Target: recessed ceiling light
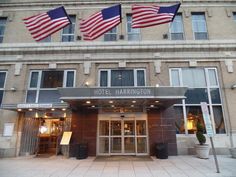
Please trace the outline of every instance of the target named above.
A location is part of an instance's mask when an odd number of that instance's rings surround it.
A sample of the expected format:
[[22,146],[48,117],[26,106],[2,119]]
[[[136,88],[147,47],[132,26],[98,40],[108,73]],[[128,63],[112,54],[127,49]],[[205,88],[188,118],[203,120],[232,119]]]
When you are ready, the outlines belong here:
[[116,107],[113,105],[111,105],[111,107]]
[[112,100],[108,102],[112,104],[114,102]]
[[158,103],[160,101],[156,100],[155,103]]
[[134,107],[134,105],[131,105],[131,107]]
[[133,99],[132,103],[136,103],[135,99],[134,101]]
[[17,111],[22,111],[22,109],[17,109]]
[[90,104],[92,102],[90,101],[86,101],[86,104]]
[[150,107],[154,107],[154,105],[150,105]]
[[52,108],[51,111],[54,111],[56,109]]
[[96,106],[94,105],[90,106],[94,108]]
[[63,108],[62,111],[65,111],[66,109],[67,108]]
[[30,111],[32,111],[31,107],[29,110]]

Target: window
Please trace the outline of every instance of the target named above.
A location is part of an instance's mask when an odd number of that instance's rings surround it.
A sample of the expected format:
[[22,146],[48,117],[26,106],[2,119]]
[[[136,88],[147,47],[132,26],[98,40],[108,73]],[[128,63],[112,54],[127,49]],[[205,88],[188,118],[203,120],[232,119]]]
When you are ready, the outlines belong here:
[[60,87],[74,87],[75,85],[75,72],[74,70],[56,71],[47,71],[33,70],[35,71],[31,71],[30,76],[29,83],[26,100],[27,103],[43,103],[60,102],[59,97],[60,97],[57,88]]
[[136,41],[140,40],[141,36],[140,38],[140,29],[138,28],[132,28],[132,15],[128,14],[130,15],[127,15],[127,29],[128,41]]
[[233,12],[233,18],[235,22],[236,20],[236,12]]
[[4,91],[6,76],[6,72],[4,71],[0,71],[0,104],[1,106],[2,102]]
[[0,17],[0,43],[4,42],[3,41],[4,33],[7,20],[7,18],[5,17]]
[[203,13],[192,13],[192,23],[194,36],[195,40],[204,40],[208,39],[208,36],[206,23],[205,14]]
[[62,42],[71,42],[75,40],[75,26],[76,16],[74,15],[69,15],[70,21],[71,19],[71,24],[67,26],[64,28],[63,27],[62,36]]
[[170,34],[171,40],[183,40],[184,38],[183,25],[182,16],[181,14],[177,14],[174,19],[175,20],[171,23]]
[[145,70],[143,69],[125,70],[117,70],[103,69],[105,70],[100,70],[99,74],[100,76],[100,86],[104,87],[123,86],[145,86]]
[[117,41],[117,27],[115,27],[109,31],[108,32],[104,34],[104,41]]
[[186,99],[179,103],[174,105],[175,110],[176,114],[176,129],[177,133],[185,134],[190,134],[195,133],[196,129],[196,124],[198,120],[203,123],[202,110],[201,112],[200,102],[206,102],[208,105],[209,112],[213,121],[214,121],[213,125],[216,133],[225,133],[225,128],[222,109],[222,104],[220,94],[220,89],[217,74],[216,68],[170,68],[170,80],[171,86],[187,86],[188,88],[185,94]]

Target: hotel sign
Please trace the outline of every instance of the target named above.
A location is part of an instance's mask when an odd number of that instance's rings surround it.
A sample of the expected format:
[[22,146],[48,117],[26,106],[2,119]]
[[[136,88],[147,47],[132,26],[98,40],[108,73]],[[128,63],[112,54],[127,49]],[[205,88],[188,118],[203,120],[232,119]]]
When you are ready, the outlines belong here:
[[126,96],[124,97],[135,96],[145,96],[143,97],[149,96],[153,96],[154,94],[154,93],[153,89],[149,88],[96,88],[98,89],[93,89],[91,96],[98,97],[108,97],[112,96],[115,97],[119,97]]
[[17,108],[19,109],[23,109],[38,108],[52,108],[52,104],[44,104],[32,103],[26,104],[28,103],[23,103],[21,104],[17,104]]

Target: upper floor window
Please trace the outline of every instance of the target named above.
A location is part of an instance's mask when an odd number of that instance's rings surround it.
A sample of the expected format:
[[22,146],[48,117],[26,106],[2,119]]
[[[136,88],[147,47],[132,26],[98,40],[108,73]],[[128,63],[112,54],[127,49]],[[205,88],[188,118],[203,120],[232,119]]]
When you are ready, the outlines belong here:
[[132,15],[128,14],[127,17],[127,31],[128,41],[136,41],[141,40],[140,37],[141,39],[140,34],[140,29],[138,28],[132,28]]
[[176,113],[176,121],[175,126],[176,124],[177,133],[188,133],[190,134],[195,133],[197,120],[203,123],[203,118],[201,109],[200,104],[202,102],[206,102],[208,106],[210,115],[213,122],[213,127],[216,133],[225,133],[225,126],[223,116],[223,112],[221,99],[220,92],[220,88],[218,80],[217,72],[216,68],[170,68],[170,80],[171,86],[187,86],[188,88],[185,94],[186,99],[179,103],[174,106]]
[[3,97],[5,85],[6,76],[6,72],[4,71],[0,71],[0,105],[1,105]]
[[203,13],[192,13],[192,25],[193,29],[194,37],[196,40],[204,40],[208,39],[208,36],[206,23],[205,14]]
[[182,16],[181,14],[177,14],[174,19],[174,20],[171,24],[170,30],[170,34],[171,40],[183,40],[184,38],[183,23]]
[[5,17],[0,17],[0,43],[4,42],[3,41],[4,33],[7,20],[7,18]]
[[104,34],[104,41],[117,41],[117,27],[115,27],[109,31],[108,32]]
[[67,26],[64,28],[63,27],[62,36],[62,42],[71,42],[75,40],[75,28],[76,16],[74,15],[69,15],[70,21],[71,19],[71,24]]
[[146,84],[145,75],[145,71],[144,69],[124,70],[119,70],[103,69],[105,70],[100,70],[99,75],[100,77],[99,82],[100,80],[99,84],[101,87],[105,87],[122,86],[145,86]]
[[236,12],[233,12],[233,18],[235,22],[236,20]]
[[74,87],[75,85],[75,70],[54,71],[49,71],[33,70],[35,71],[31,71],[30,75],[28,88],[26,102],[29,103],[41,103],[56,102],[60,102],[59,97],[60,97],[57,88],[60,87]]

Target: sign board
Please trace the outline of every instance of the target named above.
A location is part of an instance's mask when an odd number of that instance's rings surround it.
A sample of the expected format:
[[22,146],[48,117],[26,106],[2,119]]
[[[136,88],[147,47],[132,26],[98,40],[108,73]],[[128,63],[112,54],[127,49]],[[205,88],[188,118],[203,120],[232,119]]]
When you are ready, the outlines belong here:
[[61,140],[60,145],[69,145],[70,140],[71,138],[72,132],[64,132]]
[[28,103],[23,103],[21,104],[17,104],[17,108],[25,109],[34,108],[52,108],[52,104],[42,104],[34,103],[26,104]]
[[8,137],[14,136],[13,135],[14,127],[14,123],[4,123],[4,125],[3,136]]
[[214,134],[211,121],[208,109],[207,103],[205,102],[201,102],[201,107],[204,121],[207,134],[209,137],[213,137],[214,135]]

